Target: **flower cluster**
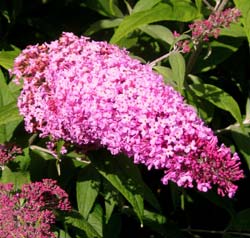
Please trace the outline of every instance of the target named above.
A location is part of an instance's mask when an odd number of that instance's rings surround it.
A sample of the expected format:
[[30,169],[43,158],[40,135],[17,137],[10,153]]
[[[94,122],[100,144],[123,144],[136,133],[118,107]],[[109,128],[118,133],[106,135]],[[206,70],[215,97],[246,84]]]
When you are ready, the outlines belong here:
[[30,132],[39,132],[41,137],[51,136],[54,140],[61,139],[80,146],[87,146],[106,147],[113,154],[124,153],[128,156],[134,158],[134,162],[145,164],[149,169],[153,168],[163,170],[165,174],[162,180],[165,185],[169,180],[176,182],[179,186],[190,187],[196,186],[201,191],[206,191],[216,184],[219,194],[233,196],[237,188],[233,182],[243,177],[238,156],[236,153],[232,155],[229,148],[223,145],[219,146],[217,139],[210,128],[206,127],[193,108],[184,103],[182,96],[170,86],[164,84],[162,76],[155,73],[149,65],[144,65],[129,56],[128,52],[108,43],[91,41],[85,37],[78,37],[71,33],[64,33],[58,40],[44,44],[27,47],[15,61],[13,72],[17,81],[24,79],[23,89],[19,98],[18,105],[21,113],[24,117],[26,130]]
[[[238,21],[241,14],[239,10],[235,8],[229,8],[223,11],[216,11],[210,15],[208,19],[195,21],[194,23],[189,25],[189,29],[191,30],[191,35],[192,33],[191,39],[183,40],[177,42],[176,45],[183,53],[188,53],[190,50],[190,46],[191,42],[194,46],[198,45],[200,41],[209,41],[209,37],[219,38],[218,37],[220,33],[221,29],[221,28],[225,28],[229,27],[231,23],[234,23]],[[178,38],[181,35],[175,32],[174,33],[174,37]]]
[[41,182],[36,182],[24,185],[20,191],[15,190],[13,184],[0,184],[0,237],[9,238],[25,237],[26,238],[51,238],[56,237],[51,230],[51,225],[55,224],[55,216],[53,212],[55,210],[69,211],[71,208],[68,199],[68,195],[58,186],[54,180],[49,179],[45,179]]
[[0,166],[3,166],[7,164],[8,162],[13,160],[18,154],[22,154],[22,148],[14,144],[10,143],[6,143],[4,144],[0,144]]
[[192,37],[193,41],[195,41],[201,38],[205,41],[208,41],[209,36],[212,36],[217,39],[220,33],[220,28],[222,28],[229,27],[231,23],[236,22],[237,22],[241,14],[239,10],[235,8],[229,8],[223,11],[217,11],[211,14],[208,19],[195,21],[194,23],[189,25],[189,27],[192,32]]

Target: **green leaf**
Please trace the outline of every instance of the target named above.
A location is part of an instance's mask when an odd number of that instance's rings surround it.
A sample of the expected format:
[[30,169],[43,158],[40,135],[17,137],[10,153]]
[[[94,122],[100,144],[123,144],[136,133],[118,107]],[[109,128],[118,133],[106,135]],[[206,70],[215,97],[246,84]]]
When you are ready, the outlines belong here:
[[15,47],[14,46],[12,51],[1,51],[0,54],[0,65],[6,69],[9,69],[13,67],[14,59],[20,54],[20,50],[17,48]]
[[220,31],[220,36],[224,36],[237,37],[246,37],[246,33],[245,33],[244,29],[240,23],[234,23],[230,24],[230,26],[226,28],[222,28]]
[[148,24],[161,21],[173,20],[185,22],[186,21],[191,21],[197,17],[197,9],[190,4],[186,2],[176,1],[176,3],[170,4],[160,3],[153,7],[147,10],[133,13],[129,16],[125,17],[119,26],[116,30],[113,36],[110,41],[112,43],[118,44],[121,39],[126,36],[130,33],[142,26]]
[[108,223],[111,217],[114,210],[114,208],[118,203],[120,199],[120,194],[107,180],[103,181],[104,198],[105,200],[105,220],[106,224]]
[[210,191],[209,192],[203,193],[204,192],[199,192],[200,195],[205,198],[210,202],[217,206],[218,207],[224,209],[232,218],[235,214],[236,213],[231,199],[224,197],[220,197],[216,192]]
[[1,71],[0,72],[0,143],[7,141],[11,138],[13,133],[15,129],[22,120],[22,118],[19,114],[19,112],[16,103],[16,97],[12,92],[8,86],[5,81],[5,79]]
[[1,173],[0,183],[13,183],[16,188],[21,188],[23,184],[29,183],[30,181],[30,175],[28,171],[25,172],[21,171],[12,171],[9,167],[5,166]]
[[[187,89],[189,90],[185,90],[185,97],[187,100],[189,104],[193,105],[196,109],[199,116],[208,124],[212,121],[214,115],[215,107],[215,106],[208,101],[206,101],[202,98],[198,97],[197,95],[192,92],[194,91]],[[189,76],[194,77],[193,75],[189,75]]]
[[101,206],[99,205],[101,204],[96,204],[94,207],[93,211],[89,214],[89,216],[88,221],[98,234],[102,237],[103,237],[103,211]]
[[85,0],[83,4],[81,5],[88,7],[93,10],[97,12],[102,15],[110,17],[123,17],[123,15],[121,11],[118,7],[117,5],[117,1],[113,0]]
[[218,40],[214,40],[209,43],[208,47],[204,47],[204,48],[195,66],[193,71],[196,73],[201,72],[205,72],[215,68],[216,66],[224,61],[228,58],[235,52],[236,52],[244,40],[240,38],[230,37],[229,37],[225,35],[225,36],[220,37]]
[[245,232],[250,232],[250,208],[244,210],[239,212],[232,220],[229,229],[236,231]]
[[144,210],[143,197],[144,190],[141,182],[141,178],[139,173],[135,166],[130,159],[123,156],[113,157],[105,151],[97,151],[100,153],[94,153],[91,159],[92,162],[97,169],[99,173],[113,185],[127,200],[132,206],[142,224],[143,210]]
[[99,31],[106,29],[108,29],[116,27],[122,22],[122,19],[118,18],[116,19],[108,19],[100,20],[90,25],[90,27],[86,30],[84,34],[89,36]]
[[143,220],[146,226],[150,227],[153,231],[154,230],[163,235],[167,235],[168,231],[167,233],[166,225],[167,221],[166,217],[160,214],[146,210],[144,210],[144,213]]
[[156,5],[163,0],[139,0],[135,5],[133,8],[132,13],[140,12],[143,11],[148,10],[150,9]]
[[76,191],[78,208],[79,212],[83,215],[83,217],[87,219],[90,212],[94,204],[99,192],[100,184],[100,180],[99,175],[96,171],[92,166],[93,165],[88,165],[80,170],[80,173],[78,174],[76,186]]
[[56,237],[59,238],[71,238],[71,236],[65,231],[60,229],[59,231],[55,232]]
[[165,78],[164,79],[165,84],[169,84],[175,88],[177,87],[176,84],[177,83],[173,80],[174,76],[173,78],[173,72],[169,67],[161,66],[154,66],[154,69]]
[[195,0],[195,2],[196,6],[199,11],[200,12],[201,12],[202,4],[202,0]]
[[250,94],[248,98],[247,97],[246,110],[246,116],[245,120],[250,122]]
[[121,230],[122,224],[121,215],[119,214],[114,214],[110,219],[108,224],[105,225],[104,233],[104,237],[113,238],[120,238],[121,236]]
[[146,26],[141,26],[140,29],[142,31],[154,38],[162,41],[168,43],[166,44],[172,45],[174,41],[174,37],[172,33],[167,27],[160,25],[144,25]]
[[15,102],[13,102],[1,107],[0,108],[0,143],[2,143],[6,141],[9,141],[12,136],[14,131],[19,124],[22,120],[22,118],[19,113],[17,106]]
[[21,188],[21,186],[25,183],[29,183],[30,181],[30,176],[29,172],[30,164],[31,159],[29,153],[29,148],[25,148],[24,150],[23,148],[23,155],[19,155],[12,161],[8,163],[8,166],[5,166],[1,172],[1,177],[0,181],[3,183],[12,183],[14,184],[16,188]]
[[242,119],[240,109],[237,103],[232,96],[231,96],[227,93],[221,89],[213,85],[207,84],[194,84],[190,85],[190,87],[195,94],[199,97],[203,98],[203,99],[208,101],[213,104],[217,107],[221,109],[225,110],[231,113],[231,114],[236,120],[238,122],[242,125]]
[[177,87],[177,89],[181,94],[183,90],[183,85],[185,77],[186,68],[185,61],[184,57],[178,52],[172,52],[169,57],[169,61],[173,74],[173,78],[176,83]]
[[78,212],[74,211],[65,217],[65,223],[74,228],[72,229],[77,229],[77,234],[82,235],[79,237],[84,238],[102,238],[92,225],[82,216]]
[[243,155],[246,162],[248,166],[249,171],[250,169],[250,147],[249,145],[250,137],[247,132],[243,133],[241,129],[238,127],[231,127],[231,133],[234,140],[236,144],[237,148],[242,155]]
[[250,43],[250,1],[248,0],[234,0],[234,2],[237,8],[240,10],[243,17],[242,21],[244,26],[244,29],[248,39],[249,45]]
[[19,113],[16,103],[17,102],[12,102],[6,105],[1,107],[0,116],[0,125],[2,125],[15,121],[19,121],[19,123],[22,119],[22,118]]

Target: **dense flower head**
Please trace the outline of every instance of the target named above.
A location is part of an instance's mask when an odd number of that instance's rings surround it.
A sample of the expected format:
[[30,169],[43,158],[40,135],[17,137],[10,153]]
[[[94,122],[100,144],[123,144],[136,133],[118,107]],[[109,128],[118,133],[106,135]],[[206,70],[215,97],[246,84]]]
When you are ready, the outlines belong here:
[[15,159],[15,158],[18,154],[22,154],[22,148],[17,145],[13,143],[3,143],[5,144],[0,144],[0,166],[4,166],[5,165],[9,162]]
[[19,237],[32,238],[51,238],[56,237],[51,230],[51,225],[55,224],[55,216],[53,212],[55,210],[69,211],[71,209],[66,192],[59,187],[54,180],[49,179],[45,179],[41,182],[36,182],[23,185],[22,190],[15,190],[13,184],[0,184],[0,238],[15,238]]
[[106,147],[113,154],[124,153],[128,156],[134,158],[134,162],[144,164],[149,168],[161,169],[165,172],[162,182],[166,184],[170,181],[176,182],[179,186],[190,187],[196,186],[200,191],[206,191],[216,184],[219,194],[233,196],[238,187],[232,183],[243,177],[238,156],[236,153],[232,155],[229,148],[223,145],[219,146],[217,138],[210,128],[206,127],[191,106],[184,103],[183,97],[170,86],[164,84],[162,76],[154,72],[148,64],[144,65],[129,56],[127,51],[105,42],[90,41],[87,37],[78,37],[71,33],[63,33],[59,40],[34,46],[28,46],[15,61],[13,72],[17,82],[23,80],[23,89],[19,98],[18,105],[21,113],[24,117],[26,130],[30,132],[39,132],[41,137],[51,136],[55,140],[61,139],[79,146]]

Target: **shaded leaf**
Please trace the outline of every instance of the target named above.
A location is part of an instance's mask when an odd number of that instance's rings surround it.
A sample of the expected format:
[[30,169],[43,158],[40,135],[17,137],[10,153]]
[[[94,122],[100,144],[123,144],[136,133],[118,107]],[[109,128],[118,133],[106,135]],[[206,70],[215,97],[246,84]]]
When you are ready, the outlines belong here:
[[229,229],[231,229],[235,231],[239,231],[250,232],[250,208],[244,210],[239,212],[232,220]]
[[139,172],[132,163],[130,159],[121,156],[120,155],[118,159],[113,157],[105,151],[101,153],[95,153],[91,158],[91,160],[98,171],[102,176],[106,179],[123,195],[132,206],[140,221],[142,222],[143,212],[144,208],[143,199],[143,192],[144,192]]
[[[228,58],[235,52],[236,52],[244,40],[240,38],[235,39],[234,37],[223,36],[218,39],[219,40],[214,40],[209,43],[209,46],[205,47],[202,52],[200,56],[198,61],[197,61],[193,71],[196,73],[201,72],[205,72],[215,68],[216,66],[224,61]],[[209,55],[208,57],[208,53],[209,51]]]
[[85,32],[84,34],[89,36],[101,30],[117,27],[122,21],[122,19],[118,18],[116,19],[108,19],[100,20],[96,22],[91,25],[90,26]]
[[78,213],[78,212],[74,211],[65,217],[65,223],[74,228],[72,229],[77,229],[77,234],[81,235],[81,238],[99,238],[103,237],[99,235],[99,234],[91,224],[82,216]]
[[121,231],[122,223],[121,216],[118,214],[114,214],[116,215],[112,215],[112,216],[109,221],[109,222],[104,228],[104,237],[113,238],[120,238],[121,236]]
[[144,213],[143,220],[146,226],[148,226],[152,229],[156,231],[162,235],[167,235],[168,231],[167,233],[166,225],[167,221],[166,217],[160,214],[156,213],[146,210],[144,210]]
[[231,113],[231,114],[236,120],[238,122],[242,125],[242,119],[240,110],[238,105],[234,98],[227,93],[221,89],[213,85],[207,84],[194,84],[190,85],[190,87],[195,94],[199,97],[203,98],[203,99],[208,101],[218,107]]
[[236,144],[237,148],[242,155],[243,155],[248,166],[248,169],[250,169],[250,136],[246,133],[248,132],[243,133],[241,129],[237,127],[232,127],[231,129],[231,133],[234,140]]
[[118,1],[112,0],[85,0],[83,4],[82,2],[82,5],[88,7],[93,10],[97,12],[102,15],[112,17],[122,17],[123,15],[121,11],[118,7],[116,3]]

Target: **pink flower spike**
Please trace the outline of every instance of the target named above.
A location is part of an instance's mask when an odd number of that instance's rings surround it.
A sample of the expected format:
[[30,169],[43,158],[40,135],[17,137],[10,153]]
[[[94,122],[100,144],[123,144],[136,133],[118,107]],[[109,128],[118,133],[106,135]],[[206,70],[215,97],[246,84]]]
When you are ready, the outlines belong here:
[[[230,149],[223,145],[219,145],[217,138],[198,116],[195,109],[185,103],[181,95],[170,86],[165,84],[162,76],[154,72],[149,65],[144,65],[129,56],[128,52],[106,42],[96,42],[84,37],[78,37],[71,33],[63,33],[59,40],[44,44],[27,47],[16,59],[12,73],[16,76],[16,82],[23,78],[24,82],[23,89],[18,100],[19,111],[24,117],[26,131],[31,132],[38,132],[41,137],[51,136],[53,141],[62,140],[84,148],[96,148],[105,147],[113,154],[123,153],[134,159],[134,163],[143,164],[150,169],[159,169],[165,173],[161,181],[165,184],[172,181],[183,187],[191,187],[196,186],[199,191],[207,191],[214,186],[218,189],[218,194],[232,196],[237,188],[235,182],[243,177],[243,172],[240,168],[239,158],[237,154],[232,155]],[[197,23],[194,27],[198,35],[200,29]]]

